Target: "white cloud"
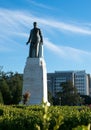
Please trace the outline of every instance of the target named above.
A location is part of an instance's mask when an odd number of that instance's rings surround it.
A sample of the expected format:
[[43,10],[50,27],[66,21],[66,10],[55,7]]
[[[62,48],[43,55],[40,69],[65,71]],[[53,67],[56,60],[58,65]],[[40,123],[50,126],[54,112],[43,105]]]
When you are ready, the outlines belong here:
[[59,21],[53,20],[52,18],[52,21],[49,17],[47,20],[44,18],[40,18],[31,14],[25,13],[26,12],[15,11],[3,9],[0,9],[0,28],[4,28],[4,31],[11,30],[15,31],[22,32],[22,30],[26,28],[30,28],[31,25],[33,21],[36,21],[43,25],[44,27],[46,26],[57,29],[58,30],[63,31],[61,30],[68,31],[74,33],[84,34],[89,35],[91,35],[91,28],[86,28],[86,26],[79,26],[71,24],[66,23]]
[[7,47],[3,45],[0,45],[0,52],[10,52],[11,51],[10,47]]
[[82,50],[70,47],[66,46],[59,46],[51,42],[47,39],[45,39],[45,46],[51,51],[52,51],[58,56],[64,59],[66,59],[64,58],[69,59],[75,61],[79,61],[77,62],[81,61],[84,61],[85,58],[91,57],[91,52],[89,52]]
[[[86,29],[85,27],[82,27],[65,23],[56,21],[55,20],[51,20],[50,18],[46,20],[47,19],[37,17],[27,13],[18,11],[8,10],[4,9],[0,9],[0,39],[4,40],[3,41],[0,45],[3,51],[2,44],[2,43],[7,41],[7,45],[8,44],[15,42],[15,38],[19,37],[26,38],[27,40],[28,36],[27,31],[25,30],[29,29],[30,31],[30,26],[31,26],[33,21],[36,21],[40,23],[44,28],[45,30],[45,26],[46,26],[50,28],[51,27],[53,29],[58,30],[62,31],[60,30],[68,31],[74,33],[82,34],[91,35],[91,31],[90,28]],[[49,40],[45,39],[45,43],[46,47],[56,53],[62,57],[66,58],[66,57],[71,59],[71,58],[76,60],[81,58],[83,55],[87,55],[91,56],[91,53],[82,50],[71,48],[72,47],[60,46],[56,46],[56,44],[51,43]],[[46,30],[46,35],[48,32],[48,30]]]
[[36,2],[33,0],[28,0],[30,3],[38,7],[40,7],[46,9],[54,9],[52,8],[47,5],[42,4],[38,2]]
[[83,26],[77,26],[75,25],[62,22],[59,22],[54,20],[48,19],[50,20],[46,19],[48,20],[41,20],[41,22],[39,18],[38,21],[39,21],[44,24],[51,27],[56,28],[58,30],[62,31],[62,30],[74,33],[83,34],[87,35],[91,35],[91,28],[88,28],[87,30],[86,26],[82,27]]
[[47,39],[49,38],[45,38],[44,40],[44,44],[48,49],[52,51],[56,54],[60,55],[61,57],[65,55],[64,50],[63,51],[60,47],[59,49],[59,46],[55,45],[57,44],[54,44]]

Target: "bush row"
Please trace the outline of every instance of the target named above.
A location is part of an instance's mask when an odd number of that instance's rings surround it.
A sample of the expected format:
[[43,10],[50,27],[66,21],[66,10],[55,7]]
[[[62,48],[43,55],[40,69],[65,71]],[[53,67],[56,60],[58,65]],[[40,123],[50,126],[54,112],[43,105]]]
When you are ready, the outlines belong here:
[[87,124],[91,123],[91,109],[89,107],[83,106],[79,107],[75,106],[68,107],[70,106],[51,106],[49,107],[44,104],[44,105],[37,106],[39,105],[34,106],[14,105],[10,106],[0,105],[0,130],[58,130],[73,130],[71,129],[81,125],[89,125]]

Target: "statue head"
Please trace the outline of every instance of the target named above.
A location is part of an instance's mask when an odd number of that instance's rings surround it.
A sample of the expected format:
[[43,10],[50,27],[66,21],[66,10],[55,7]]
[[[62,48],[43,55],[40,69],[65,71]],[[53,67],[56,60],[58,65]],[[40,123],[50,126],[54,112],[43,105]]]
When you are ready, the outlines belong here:
[[34,28],[38,27],[37,26],[37,22],[33,22]]

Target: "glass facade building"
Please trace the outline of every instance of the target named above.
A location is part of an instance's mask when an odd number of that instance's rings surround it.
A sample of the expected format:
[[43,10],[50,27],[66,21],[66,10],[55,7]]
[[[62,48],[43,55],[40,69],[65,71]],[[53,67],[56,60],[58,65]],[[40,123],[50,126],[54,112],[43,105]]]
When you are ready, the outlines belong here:
[[56,93],[61,91],[61,83],[64,82],[71,81],[73,85],[77,88],[79,94],[80,93],[82,95],[89,95],[90,91],[89,93],[89,85],[90,87],[89,82],[89,77],[84,70],[80,71],[56,71],[53,73],[48,73],[47,75],[47,79],[48,89],[50,93],[51,91],[52,96],[55,97]]

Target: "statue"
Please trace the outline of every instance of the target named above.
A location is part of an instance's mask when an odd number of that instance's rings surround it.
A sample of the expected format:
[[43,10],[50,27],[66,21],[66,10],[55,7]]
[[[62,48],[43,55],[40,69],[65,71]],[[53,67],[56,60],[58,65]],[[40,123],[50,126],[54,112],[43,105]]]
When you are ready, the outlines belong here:
[[35,58],[39,57],[42,57],[43,55],[43,45],[42,47],[43,43],[43,39],[42,36],[41,31],[38,27],[37,29],[37,22],[34,22],[33,24],[34,28],[30,31],[30,35],[28,40],[26,44],[30,43],[29,53],[29,57],[32,58],[37,57]]

